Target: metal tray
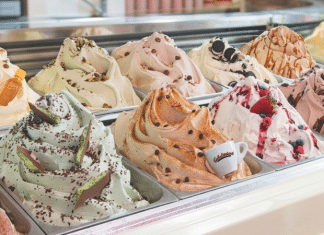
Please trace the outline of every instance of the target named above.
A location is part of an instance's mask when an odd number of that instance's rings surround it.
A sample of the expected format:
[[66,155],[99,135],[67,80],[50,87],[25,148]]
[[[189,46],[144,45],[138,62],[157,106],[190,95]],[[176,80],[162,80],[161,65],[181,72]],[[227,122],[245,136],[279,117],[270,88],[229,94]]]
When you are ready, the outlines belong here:
[[324,141],[324,135],[315,131],[312,131],[317,138],[321,141]]
[[84,229],[92,226],[97,225],[123,217],[143,211],[158,207],[167,204],[178,201],[177,197],[163,187],[150,177],[147,173],[139,171],[136,167],[123,159],[123,163],[126,168],[130,170],[131,176],[131,184],[134,188],[138,190],[143,197],[151,203],[149,205],[124,212],[112,215],[106,218],[99,219],[94,221],[85,223],[77,226],[66,227],[49,225],[45,223],[40,221],[30,212],[28,208],[21,203],[21,200],[6,187],[3,187],[27,213],[45,233],[50,235],[59,234],[66,234]]
[[250,152],[250,149],[249,152],[253,158],[258,160],[259,161],[263,162],[263,163],[277,171],[285,169],[292,167],[309,162],[319,159],[324,157],[324,155],[320,155],[310,158],[293,163],[289,164],[282,165],[269,163],[262,160]]
[[231,185],[239,183],[243,181],[247,180],[267,174],[274,172],[274,169],[268,166],[261,161],[252,157],[248,154],[244,159],[245,163],[249,166],[250,169],[252,174],[251,176],[241,180],[236,180],[223,184],[207,189],[198,191],[190,192],[176,190],[168,188],[169,191],[176,195],[179,199],[183,199],[191,197],[207,192],[215,190]]
[[10,214],[10,216],[13,220],[12,223],[14,224],[17,231],[24,234],[37,235],[45,234],[44,233],[31,218],[27,215],[25,211],[20,208],[16,203],[8,194],[2,186],[0,184],[0,207]]

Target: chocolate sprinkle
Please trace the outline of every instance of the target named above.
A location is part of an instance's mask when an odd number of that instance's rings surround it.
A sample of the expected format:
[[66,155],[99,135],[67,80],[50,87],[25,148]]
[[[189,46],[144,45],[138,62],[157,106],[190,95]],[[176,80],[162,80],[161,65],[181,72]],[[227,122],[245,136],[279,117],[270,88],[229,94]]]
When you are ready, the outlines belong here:
[[199,139],[203,139],[203,134],[199,134]]
[[189,182],[189,177],[185,177],[184,182]]
[[175,56],[176,61],[177,60],[180,60],[182,58],[179,56]]
[[211,141],[214,145],[216,142],[216,141],[212,139]]
[[156,49],[152,49],[151,51],[152,53],[156,53]]
[[158,101],[161,101],[163,97],[161,96],[159,96],[158,99]]
[[174,145],[174,148],[179,148],[179,145],[175,144],[177,145]]
[[170,71],[169,73],[169,70],[165,70],[163,73],[166,75],[169,75]]
[[213,120],[210,122],[214,125],[215,124],[215,120]]
[[196,109],[194,109],[193,108],[192,113],[196,112]]
[[161,42],[161,39],[159,38],[155,38],[156,43],[157,42]]
[[165,167],[165,172],[167,173],[171,172],[171,169],[167,167],[166,169]]
[[179,179],[177,179],[176,182],[178,184],[182,181]]
[[159,155],[160,151],[159,150],[155,150],[155,155]]
[[160,123],[158,122],[154,124],[157,128],[158,127],[160,126]]
[[170,97],[170,95],[166,95],[166,98],[169,99]]
[[125,54],[123,55],[127,56],[131,53],[129,52],[125,52]]
[[199,157],[203,157],[204,155],[204,153],[203,152],[199,152],[198,155]]
[[193,130],[190,130],[189,129],[188,134],[192,134],[193,132]]

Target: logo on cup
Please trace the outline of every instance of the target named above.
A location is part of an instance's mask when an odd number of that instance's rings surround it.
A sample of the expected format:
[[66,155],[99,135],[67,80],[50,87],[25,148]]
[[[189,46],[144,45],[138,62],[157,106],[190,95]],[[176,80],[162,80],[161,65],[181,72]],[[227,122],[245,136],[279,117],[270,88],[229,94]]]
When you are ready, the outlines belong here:
[[205,152],[205,155],[207,159],[206,166],[210,172],[215,173],[220,177],[222,177],[235,171],[238,169],[238,164],[240,164],[246,155],[248,149],[248,145],[244,142],[234,143],[233,141],[229,141],[215,147]]
[[215,156],[213,160],[215,163],[220,161],[224,159],[225,158],[230,157],[235,154],[233,153],[235,152],[228,152],[224,153],[222,153],[222,154],[217,156],[216,158]]

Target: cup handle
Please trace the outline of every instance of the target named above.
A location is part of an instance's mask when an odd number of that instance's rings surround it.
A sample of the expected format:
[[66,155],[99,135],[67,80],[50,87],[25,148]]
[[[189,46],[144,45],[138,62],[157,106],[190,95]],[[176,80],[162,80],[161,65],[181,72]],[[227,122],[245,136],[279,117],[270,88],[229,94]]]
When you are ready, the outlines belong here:
[[[248,146],[247,143],[243,142],[238,142],[240,143],[235,143],[235,145],[237,149],[237,164],[240,164],[246,155],[248,150]],[[241,148],[243,149],[241,152]]]

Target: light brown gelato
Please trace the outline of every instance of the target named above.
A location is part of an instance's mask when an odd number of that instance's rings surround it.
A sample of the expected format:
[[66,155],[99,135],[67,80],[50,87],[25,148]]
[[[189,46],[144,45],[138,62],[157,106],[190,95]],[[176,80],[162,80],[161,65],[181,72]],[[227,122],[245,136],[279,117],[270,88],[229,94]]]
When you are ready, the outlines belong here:
[[113,125],[115,141],[118,151],[122,153],[139,167],[158,179],[163,185],[173,189],[184,191],[195,191],[204,189],[219,185],[230,181],[243,178],[251,174],[247,165],[243,162],[238,166],[238,170],[222,179],[208,171],[206,165],[206,159],[204,152],[213,147],[228,141],[227,136],[219,131],[211,125],[208,108],[204,107],[200,108],[199,106],[187,100],[173,89],[161,89],[152,91],[149,95],[137,109],[129,113],[122,113]]
[[255,39],[249,42],[241,48],[241,51],[246,54],[254,57],[266,68],[275,73],[284,77],[295,79],[299,77],[302,70],[313,67],[316,63],[313,59],[305,44],[304,40],[301,35],[298,34],[292,30],[284,26],[281,26],[265,32]]

